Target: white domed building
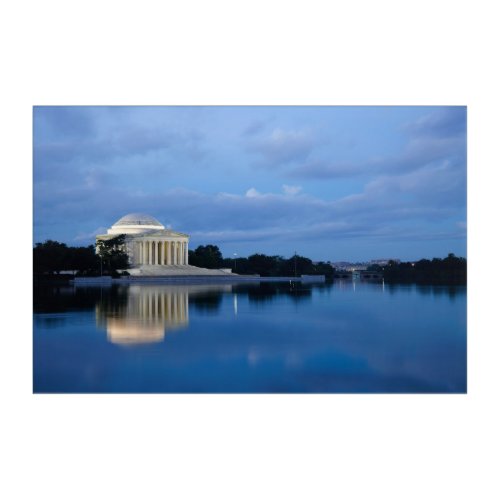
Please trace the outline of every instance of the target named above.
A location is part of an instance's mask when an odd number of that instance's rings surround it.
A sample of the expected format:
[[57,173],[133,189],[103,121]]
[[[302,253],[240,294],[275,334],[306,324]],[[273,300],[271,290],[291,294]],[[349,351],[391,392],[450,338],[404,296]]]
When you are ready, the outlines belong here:
[[188,266],[188,253],[189,235],[168,229],[156,219],[150,215],[139,213],[131,213],[121,218],[107,230],[107,235],[96,235],[96,240],[108,240],[120,235],[125,235],[125,250],[129,257],[131,268],[137,268],[143,266]]

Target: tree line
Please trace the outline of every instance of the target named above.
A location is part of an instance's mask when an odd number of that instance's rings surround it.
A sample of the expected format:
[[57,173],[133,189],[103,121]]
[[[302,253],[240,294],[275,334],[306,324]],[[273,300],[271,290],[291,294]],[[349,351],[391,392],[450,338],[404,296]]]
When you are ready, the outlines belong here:
[[416,262],[399,262],[389,261],[387,265],[382,267],[375,265],[368,268],[373,271],[382,270],[385,282],[392,283],[442,284],[453,285],[465,285],[467,280],[467,262],[465,258],[455,256],[452,252],[446,258],[422,259]]
[[33,274],[38,277],[58,275],[63,271],[74,271],[79,276],[117,275],[119,270],[127,269],[129,265],[127,254],[123,251],[124,235],[118,235],[117,237],[107,240],[99,240],[96,245],[92,245],[81,247],[71,247],[53,240],[48,240],[43,243],[37,243],[33,249]]
[[[58,276],[62,271],[72,270],[79,276],[116,275],[129,267],[129,259],[123,248],[125,236],[119,235],[107,240],[99,240],[96,245],[81,247],[71,247],[56,241],[48,240],[43,243],[37,243],[33,249],[33,272],[36,277]],[[264,277],[279,276],[323,275],[328,279],[332,279],[336,269],[326,262],[313,263],[311,259],[298,254],[288,258],[276,255],[270,256],[258,253],[246,257],[224,258],[217,245],[200,245],[194,250],[189,250],[189,265],[212,269],[227,268],[238,274],[259,275]],[[392,283],[448,284],[466,284],[467,260],[450,253],[446,258],[422,259],[417,262],[399,262],[391,261],[385,266],[372,265],[368,269],[374,271],[382,271],[385,282]]]
[[299,255],[295,255],[287,259],[281,256],[270,256],[263,254],[254,254],[247,257],[224,258],[217,245],[200,245],[194,250],[189,250],[189,263],[194,266],[212,269],[227,268],[238,274],[257,274],[264,277],[275,276],[300,276],[304,274],[311,275],[324,275],[327,277],[333,277],[334,269],[330,264],[323,262],[313,263],[311,259]]

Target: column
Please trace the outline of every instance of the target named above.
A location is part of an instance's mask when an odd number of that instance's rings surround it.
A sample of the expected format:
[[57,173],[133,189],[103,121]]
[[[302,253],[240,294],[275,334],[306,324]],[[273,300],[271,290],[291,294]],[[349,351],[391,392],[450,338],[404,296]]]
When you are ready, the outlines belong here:
[[188,265],[188,243],[186,240],[185,245],[185,264]]
[[162,241],[160,241],[160,265],[164,265],[164,242]]
[[152,242],[149,241],[148,244],[148,263],[149,265],[152,264]]
[[173,242],[173,264],[176,265],[177,265],[177,242]]

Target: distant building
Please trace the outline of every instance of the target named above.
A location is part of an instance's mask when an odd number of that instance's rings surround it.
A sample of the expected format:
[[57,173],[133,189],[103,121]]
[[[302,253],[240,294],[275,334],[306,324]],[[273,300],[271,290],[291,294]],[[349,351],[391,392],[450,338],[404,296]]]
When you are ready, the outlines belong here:
[[366,263],[355,263],[343,261],[339,261],[341,262],[335,262],[331,264],[336,270],[343,271],[348,271],[350,272],[355,271],[364,270],[368,267]]
[[400,259],[378,259],[376,260],[371,260],[370,263],[372,265],[376,264],[382,266],[386,265],[390,262],[388,261],[392,261],[398,264],[401,262]]

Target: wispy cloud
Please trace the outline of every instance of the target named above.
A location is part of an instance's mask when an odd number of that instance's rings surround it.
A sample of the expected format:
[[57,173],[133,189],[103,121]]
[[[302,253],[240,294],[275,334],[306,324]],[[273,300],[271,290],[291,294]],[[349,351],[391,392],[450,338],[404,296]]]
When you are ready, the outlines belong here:
[[316,141],[310,132],[305,130],[284,130],[280,128],[275,128],[269,135],[257,138],[250,142],[247,146],[248,151],[258,154],[263,161],[265,165],[271,167],[304,160],[308,157],[316,143]]
[[263,131],[267,125],[267,121],[263,120],[255,120],[247,126],[244,130],[242,134],[242,136],[247,137],[253,136]]
[[290,195],[295,195],[299,193],[302,189],[302,187],[301,186],[297,186],[284,184],[282,187],[285,194]]
[[466,133],[467,117],[467,108],[462,106],[441,108],[418,119],[412,122],[407,123],[403,125],[403,129],[407,131],[411,136],[450,137],[462,136]]
[[97,235],[107,234],[106,233],[108,228],[102,226],[90,232],[86,233],[79,233],[74,237],[73,241],[78,242],[84,242],[88,243],[89,241],[93,243]]

